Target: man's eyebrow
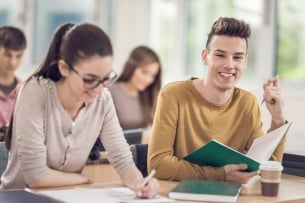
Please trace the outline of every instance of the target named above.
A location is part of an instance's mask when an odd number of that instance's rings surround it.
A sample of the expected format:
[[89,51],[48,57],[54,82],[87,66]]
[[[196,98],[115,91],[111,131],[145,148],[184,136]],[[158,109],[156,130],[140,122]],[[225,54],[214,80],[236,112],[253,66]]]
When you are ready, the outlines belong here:
[[[213,50],[214,52],[227,53],[226,51],[220,49],[217,49]],[[246,55],[246,53],[244,52],[237,52],[233,53],[233,55]]]
[[226,51],[220,49],[216,49],[211,51],[217,52],[226,53]]
[[246,55],[246,53],[242,52],[238,52],[234,53],[234,55]]

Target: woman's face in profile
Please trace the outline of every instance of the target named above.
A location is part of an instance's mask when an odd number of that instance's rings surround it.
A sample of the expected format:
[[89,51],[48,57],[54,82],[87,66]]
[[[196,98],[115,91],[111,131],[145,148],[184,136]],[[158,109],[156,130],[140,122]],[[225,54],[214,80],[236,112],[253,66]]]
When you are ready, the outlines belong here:
[[159,71],[159,64],[156,62],[142,66],[137,67],[134,72],[131,79],[131,82],[135,88],[139,91],[145,91],[147,88],[149,86],[154,82],[157,75]]

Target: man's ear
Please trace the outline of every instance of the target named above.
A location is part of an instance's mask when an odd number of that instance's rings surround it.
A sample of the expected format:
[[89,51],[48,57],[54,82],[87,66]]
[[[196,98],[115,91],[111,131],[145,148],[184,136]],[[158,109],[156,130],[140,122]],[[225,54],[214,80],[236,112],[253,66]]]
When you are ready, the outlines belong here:
[[70,72],[70,70],[68,66],[65,62],[64,60],[60,59],[58,62],[58,67],[60,74],[64,77],[68,76]]
[[203,49],[205,50],[202,50],[201,57],[202,55],[202,61],[203,65],[207,65],[207,56],[208,52],[207,54],[207,49]]

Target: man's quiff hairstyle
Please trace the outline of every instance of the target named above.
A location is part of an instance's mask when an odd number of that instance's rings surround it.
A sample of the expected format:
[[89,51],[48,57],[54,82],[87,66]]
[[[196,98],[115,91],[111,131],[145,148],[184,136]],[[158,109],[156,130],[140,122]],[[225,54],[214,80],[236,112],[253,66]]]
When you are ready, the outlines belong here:
[[208,36],[208,38],[206,44],[206,46],[207,50],[211,40],[214,35],[220,35],[234,37],[238,37],[242,38],[246,40],[247,47],[248,47],[248,43],[247,38],[249,38],[251,34],[251,30],[250,25],[246,23],[242,20],[240,20],[233,18],[224,17],[220,17],[217,21],[215,21]]

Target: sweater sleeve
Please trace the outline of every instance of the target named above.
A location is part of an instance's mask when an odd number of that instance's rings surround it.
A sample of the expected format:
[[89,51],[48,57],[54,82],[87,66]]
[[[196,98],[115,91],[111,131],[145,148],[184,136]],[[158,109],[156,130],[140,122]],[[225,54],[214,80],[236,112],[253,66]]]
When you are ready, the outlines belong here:
[[[247,113],[252,116],[251,117],[253,125],[250,138],[247,143],[247,146],[245,150],[246,151],[249,149],[255,139],[261,136],[265,136],[264,135],[261,118],[261,113],[259,105],[256,102],[255,104],[253,103],[251,108],[250,108],[252,112]],[[287,136],[284,136],[280,142],[276,149],[271,157],[272,160],[279,161],[281,162],[283,157],[285,140],[286,140],[285,137]],[[278,128],[279,126],[276,125],[275,122],[271,121],[271,125],[268,130],[267,133],[268,133]]]
[[[282,162],[284,151],[284,147],[286,140],[286,135],[284,135],[282,139],[272,155],[271,159],[277,161]],[[268,131],[269,132],[278,128],[279,126],[276,125],[275,122],[271,121],[271,125]]]
[[124,137],[122,129],[120,126],[113,102],[109,92],[105,90],[105,97],[107,97],[105,100],[106,104],[105,109],[105,117],[100,135],[101,140],[105,148],[108,153],[108,157],[111,163],[114,167],[119,175],[123,175],[122,174],[128,165],[134,165],[132,156],[129,145]]
[[[247,149],[250,147],[255,139],[261,136],[264,136],[264,133],[262,129],[261,114],[259,106],[257,104],[253,106],[252,115],[253,122],[254,124],[251,132],[251,136],[248,142]],[[285,135],[282,139],[274,152],[271,157],[272,160],[279,161],[281,162],[283,157],[285,141],[286,141],[286,137]],[[267,132],[268,133],[276,129],[281,126],[277,126],[275,122],[271,121],[271,124]]]
[[24,180],[28,183],[34,182],[40,179],[47,174],[48,169],[47,164],[45,140],[44,129],[44,113],[45,109],[44,104],[44,99],[46,99],[46,95],[43,94],[43,90],[35,83],[33,84],[30,80],[23,88],[16,102],[16,107],[14,114],[14,124],[15,138],[12,139],[16,141],[17,157],[20,163],[21,170],[23,174]]
[[[167,91],[169,90],[165,88],[160,94],[153,125],[152,136],[149,144],[148,157],[148,170],[157,169],[156,177],[161,179],[172,180],[194,179],[219,180],[224,180],[225,176],[224,168],[217,168],[206,166],[200,166],[178,158],[175,154],[175,150],[180,149],[187,146],[177,146],[175,147],[177,123],[177,120],[179,116],[179,105],[178,101],[173,92]],[[187,145],[187,142],[184,143]]]

